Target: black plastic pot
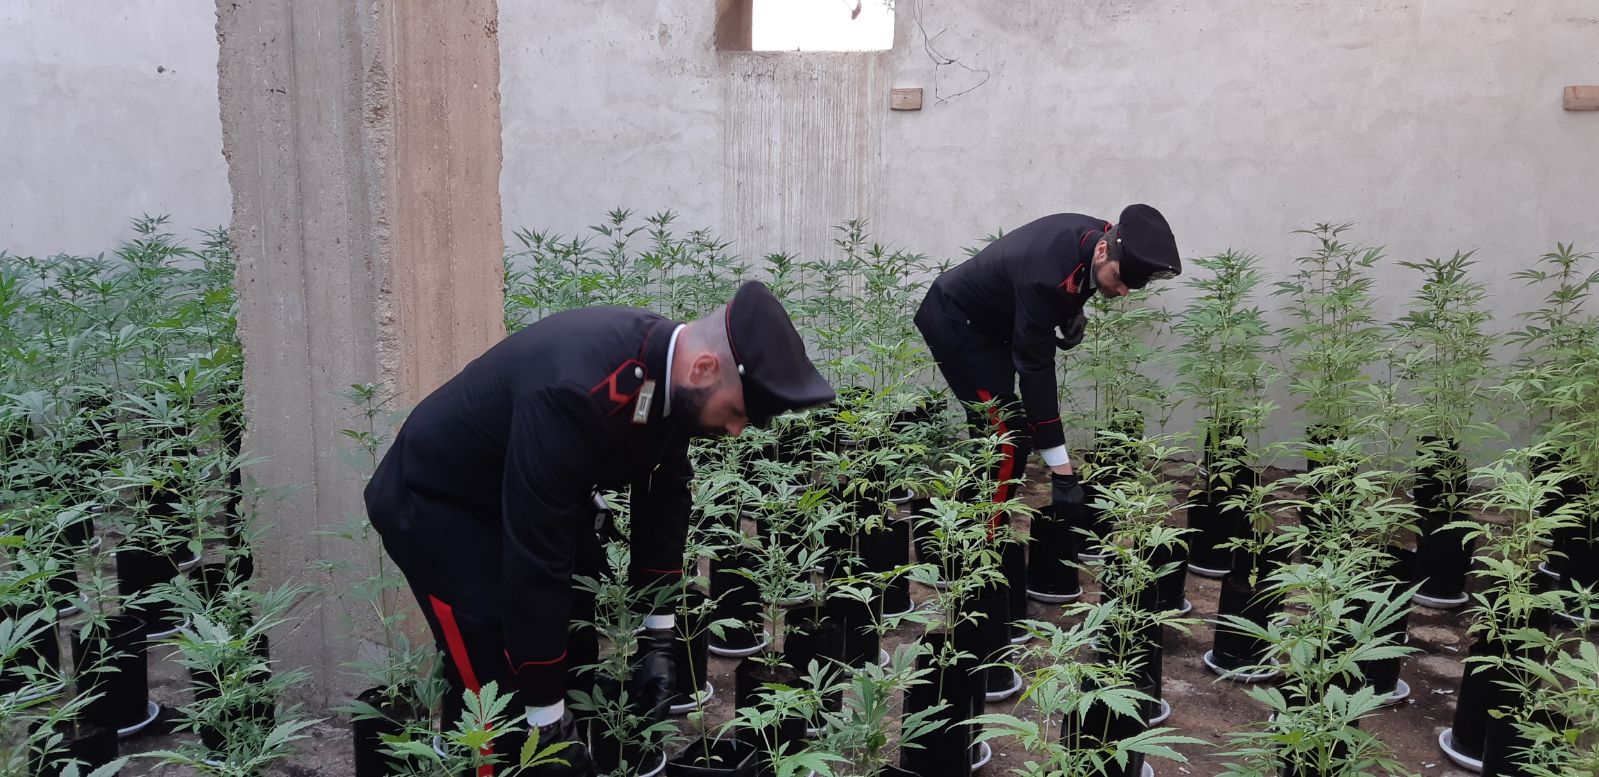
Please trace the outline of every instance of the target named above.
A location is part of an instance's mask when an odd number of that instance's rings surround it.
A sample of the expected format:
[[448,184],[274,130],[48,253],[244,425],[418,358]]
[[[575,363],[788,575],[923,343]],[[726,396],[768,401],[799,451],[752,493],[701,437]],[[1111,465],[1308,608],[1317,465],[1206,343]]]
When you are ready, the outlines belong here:
[[932,670],[924,676],[925,681],[906,690],[902,711],[906,716],[944,704],[949,705],[932,717],[940,723],[912,742],[914,746],[902,746],[900,752],[901,768],[925,777],[967,777],[971,774],[970,757],[975,730],[973,726],[962,723],[973,715],[972,699],[974,694],[976,662],[968,658],[948,667],[939,667],[932,656],[951,638],[947,632],[929,631],[921,639],[933,649],[917,657],[918,670]]
[[1232,569],[1232,552],[1220,546],[1248,531],[1248,520],[1241,510],[1224,506],[1233,497],[1243,493],[1258,483],[1259,474],[1251,468],[1241,465],[1246,453],[1233,440],[1242,438],[1242,431],[1235,426],[1218,433],[1208,430],[1201,468],[1200,490],[1188,510],[1189,528],[1197,531],[1186,538],[1190,545],[1190,566],[1216,573],[1224,573]]
[[[1503,684],[1513,679],[1505,668],[1467,662],[1462,676],[1451,730],[1454,749],[1468,757],[1479,760],[1483,758],[1487,729],[1492,718],[1489,711],[1514,706],[1517,700],[1517,693]],[[1507,650],[1505,644],[1494,640],[1478,639],[1470,649],[1468,657],[1503,656]]]
[[[1521,734],[1515,727],[1520,720],[1516,715],[1496,718],[1490,717],[1487,725],[1482,756],[1482,777],[1528,777],[1531,772],[1524,766],[1527,751],[1534,747],[1534,740]],[[1543,726],[1554,731],[1566,730],[1569,726],[1569,719],[1545,709],[1533,713]]]
[[74,673],[78,692],[97,692],[101,695],[86,706],[81,718],[84,722],[117,730],[133,727],[146,720],[149,713],[146,623],[135,614],[122,614],[109,617],[109,629],[105,635],[93,634],[86,639],[80,634],[73,634]]
[[[976,657],[976,666],[1002,660],[1011,646],[1006,620],[1009,612],[1008,594],[1002,586],[991,586],[980,591],[966,605],[968,614],[975,616],[963,620],[955,629],[956,646]],[[973,711],[982,711],[987,694],[1000,692],[1013,686],[1015,675],[1010,667],[997,665],[974,670],[975,679],[972,685]]]
[[[862,538],[864,559],[868,570],[881,574],[910,564],[911,521],[907,519],[890,519],[881,530],[866,533]],[[880,599],[882,612],[899,614],[911,610],[910,579],[902,574],[883,587]]]
[[[742,660],[735,669],[735,704],[738,709],[750,709],[759,705],[763,685],[782,685],[797,687],[801,680],[799,671],[784,665],[768,665],[751,656]],[[771,730],[758,734],[750,732],[749,743],[757,745],[756,772],[759,776],[772,774],[769,752],[762,750],[769,745],[791,753],[801,746],[806,733],[806,722],[803,718],[794,717],[783,720]]]
[[[60,721],[52,728],[63,740],[49,754],[37,749],[31,752],[32,773],[38,777],[58,777],[64,770],[64,764],[74,760],[78,761],[82,768],[80,774],[114,761],[118,757],[119,749],[117,732],[110,728],[85,724],[75,726],[72,721]],[[36,733],[42,724],[35,724],[31,728]]]
[[719,739],[698,739],[687,746],[681,754],[667,761],[665,773],[668,777],[753,777],[756,769],[756,747],[735,737],[730,736]]
[[[643,743],[635,741],[619,741],[601,728],[596,720],[589,722],[588,744],[595,766],[599,774],[617,773],[625,763],[632,767],[634,774],[644,774],[660,766],[664,755],[658,752],[646,754],[650,749]],[[522,741],[517,741],[515,746],[520,747]],[[497,749],[502,745],[497,741]],[[509,753],[516,752],[506,748]]]
[[[1264,625],[1277,610],[1279,602],[1266,592],[1265,574],[1259,574],[1256,585],[1251,585],[1247,570],[1235,564],[1234,571],[1223,577],[1218,605],[1218,614],[1242,617],[1258,625]],[[1240,633],[1224,625],[1218,625],[1215,630],[1212,658],[1216,665],[1229,672],[1260,663],[1269,647],[1263,640]]]
[[[1114,743],[1141,734],[1147,728],[1137,717],[1120,714],[1103,704],[1094,704],[1080,716],[1069,713],[1062,725],[1062,744],[1069,749],[1105,751]],[[1107,763],[1102,773],[1106,777],[1136,777],[1142,773],[1144,759],[1142,754],[1130,754],[1126,767],[1119,766],[1113,761]]]
[[1185,594],[1188,564],[1188,548],[1186,544],[1179,542],[1171,545],[1157,547],[1151,550],[1150,565],[1157,570],[1169,564],[1177,564],[1172,570],[1160,576],[1157,583],[1156,611],[1181,610],[1185,601]]
[[[1586,517],[1585,524],[1565,537],[1563,551],[1567,556],[1560,570],[1559,589],[1566,591],[1574,591],[1581,587],[1591,590],[1599,589],[1599,519],[1591,515]],[[1588,619],[1599,618],[1599,612],[1575,613]]]
[[[1359,665],[1367,684],[1382,695],[1391,695],[1397,688],[1404,661],[1403,656],[1364,662]],[[1387,550],[1393,558],[1385,576],[1390,584],[1390,590],[1402,590],[1412,585],[1415,572],[1416,556],[1414,551],[1398,547],[1391,547]],[[1407,607],[1401,617],[1378,634],[1395,637],[1396,643],[1403,642],[1412,611]]]
[[[755,624],[761,621],[761,607],[758,589],[753,580],[739,573],[753,569],[756,563],[754,551],[746,548],[739,548],[711,561],[710,583],[712,596],[717,598],[712,620],[734,619],[740,624]],[[730,650],[746,650],[759,645],[765,636],[761,630],[744,625],[728,627],[721,636],[712,635],[711,642],[714,647]]]
[[[54,674],[60,671],[60,652],[58,634],[58,624],[50,618],[49,623],[5,665],[0,667],[0,695],[13,693],[24,687],[28,682],[20,670],[24,668],[33,668]],[[22,613],[9,607],[0,615],[0,619],[19,619]]]
[[[119,593],[125,597],[142,595],[159,585],[169,582],[178,575],[177,565],[169,558],[142,549],[122,548],[115,552]],[[129,611],[142,619],[151,633],[167,632],[178,625],[178,617],[170,603],[163,600],[157,600],[130,607]]]
[[[1459,507],[1466,493],[1465,463],[1458,453],[1458,445],[1451,442],[1441,460],[1418,472],[1413,498],[1420,514],[1416,576],[1422,582],[1418,594],[1432,600],[1464,603],[1466,578],[1471,565],[1474,542],[1467,539],[1465,529],[1444,529],[1446,525],[1468,517]],[[1423,439],[1423,446],[1438,446],[1435,439]]]
[[1019,541],[1006,541],[1000,550],[1006,602],[1007,639],[1018,639],[1026,635],[1026,630],[1015,622],[1028,618],[1028,610],[1026,545]]
[[[843,661],[846,650],[844,622],[826,610],[812,606],[803,606],[788,612],[785,617],[787,622],[784,632],[784,659],[800,676],[799,683],[804,684],[811,662],[816,662],[824,669]],[[841,693],[825,699],[829,709],[837,709],[842,700]]]
[[1026,586],[1029,591],[1051,598],[1080,595],[1082,591],[1078,568],[1068,565],[1077,561],[1081,538],[1066,521],[1059,519],[1051,509],[1044,509],[1032,518],[1027,547]]
[[382,688],[370,688],[356,696],[356,700],[374,708],[383,714],[384,718],[358,718],[351,721],[353,740],[355,777],[387,777],[395,768],[382,752],[384,736],[398,736],[403,734],[407,724],[420,720],[422,716],[413,706],[402,700],[396,700],[393,704],[384,702]]
[[853,667],[861,667],[877,662],[880,656],[881,640],[874,626],[881,618],[882,607],[880,599],[876,597],[863,601],[852,598],[834,597],[827,600],[823,608],[829,620],[836,624],[841,638],[841,650],[837,657],[846,664]]

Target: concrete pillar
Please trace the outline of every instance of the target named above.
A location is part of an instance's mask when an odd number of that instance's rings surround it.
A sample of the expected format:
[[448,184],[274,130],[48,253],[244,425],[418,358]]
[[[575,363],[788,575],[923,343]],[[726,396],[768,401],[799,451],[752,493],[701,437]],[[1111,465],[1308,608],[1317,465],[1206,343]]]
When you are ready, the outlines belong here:
[[[341,596],[371,557],[371,552],[317,532],[364,520],[358,474],[340,455],[348,443],[340,431],[357,425],[340,394],[350,384],[380,380],[399,392],[398,407],[409,407],[502,336],[499,69],[496,0],[460,0],[448,3],[373,0],[333,4],[319,0],[218,0],[219,84],[224,149],[233,201],[231,237],[238,256],[239,330],[245,353],[246,450],[263,458],[247,475],[276,493],[261,504],[260,524],[267,533],[256,555],[266,583],[301,582],[320,587],[273,640],[274,658],[312,670],[315,680],[300,690],[303,701],[322,705],[351,692],[342,663],[355,657],[359,646]],[[349,562],[350,571],[325,572],[322,561]]]

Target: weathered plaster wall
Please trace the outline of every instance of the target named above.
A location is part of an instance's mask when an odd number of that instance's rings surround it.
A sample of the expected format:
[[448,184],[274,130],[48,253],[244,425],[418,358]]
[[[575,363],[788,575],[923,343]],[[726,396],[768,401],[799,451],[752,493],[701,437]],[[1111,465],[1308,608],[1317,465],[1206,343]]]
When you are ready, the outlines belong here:
[[[1317,221],[1359,221],[1362,233],[1405,256],[1476,247],[1485,257],[1523,256],[1559,241],[1594,237],[1599,193],[1599,114],[1562,112],[1560,87],[1599,79],[1599,10],[1581,0],[1528,4],[1489,0],[1265,4],[1235,0],[961,3],[944,0],[899,0],[895,50],[880,54],[781,54],[713,51],[711,4],[697,0],[666,0],[653,4],[509,4],[501,9],[507,160],[502,186],[508,225],[579,229],[609,205],[678,209],[687,221],[733,235],[747,254],[783,248],[848,216],[874,217],[882,239],[941,257],[995,228],[1064,208],[1113,216],[1129,200],[1156,203],[1170,215],[1186,254],[1206,254],[1239,245],[1279,259],[1296,249],[1288,233]],[[927,98],[923,112],[889,113],[889,86],[922,86]],[[857,194],[809,196],[849,185]]]
[[111,249],[128,234],[128,218],[142,214],[170,214],[178,230],[224,227],[229,218],[229,199],[217,107],[217,56],[214,5],[210,0],[8,0],[0,5],[0,223],[0,248],[16,254],[93,253]]
[[312,682],[296,687],[296,697],[324,704],[358,690],[344,666],[372,633],[368,605],[344,594],[365,576],[376,551],[330,535],[365,521],[361,479],[342,453],[351,447],[343,429],[362,429],[359,413],[343,396],[350,384],[378,382],[397,393],[393,408],[407,409],[502,337],[500,171],[495,0],[416,6],[377,0],[335,5],[315,0],[220,1],[214,6],[221,46],[220,102],[233,204],[231,237],[238,257],[239,333],[245,355],[246,450],[262,458],[246,474],[274,494],[261,505],[260,565],[268,582],[316,586],[291,624],[274,637],[275,658],[313,670]]
[[[710,2],[664,0],[635,8],[591,1],[560,6],[508,4],[501,9],[507,158],[502,186],[507,225],[580,232],[611,206],[678,210],[685,225],[711,227],[747,257],[781,249],[814,256],[828,250],[829,228],[850,217],[869,217],[879,240],[938,258],[957,258],[982,236],[1057,210],[1081,211],[1113,219],[1128,201],[1150,202],[1167,213],[1185,256],[1209,255],[1233,247],[1258,253],[1277,271],[1310,245],[1291,231],[1322,222],[1359,222],[1352,239],[1384,244],[1395,261],[1476,249],[1482,277],[1496,280],[1562,241],[1599,249],[1599,114],[1561,111],[1562,86],[1599,80],[1599,9],[1581,0],[1524,3],[1490,0],[1265,3],[1230,0],[969,3],[950,0],[899,0],[895,48],[883,53],[823,54],[717,52]],[[1381,282],[1379,314],[1392,317],[1414,281],[1392,265]],[[1493,292],[1503,327],[1537,298],[1515,283]],[[923,111],[889,113],[890,87],[923,87]],[[1174,307],[1186,297],[1180,286],[1165,296]],[[1285,415],[1278,435],[1298,425]]]

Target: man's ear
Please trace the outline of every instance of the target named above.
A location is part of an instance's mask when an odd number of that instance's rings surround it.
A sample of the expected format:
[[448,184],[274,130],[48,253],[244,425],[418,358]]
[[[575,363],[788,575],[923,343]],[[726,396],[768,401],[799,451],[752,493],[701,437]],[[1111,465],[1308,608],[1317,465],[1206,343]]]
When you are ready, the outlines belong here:
[[713,353],[701,353],[691,363],[688,377],[688,381],[691,386],[698,388],[706,388],[716,386],[720,380],[720,359]]

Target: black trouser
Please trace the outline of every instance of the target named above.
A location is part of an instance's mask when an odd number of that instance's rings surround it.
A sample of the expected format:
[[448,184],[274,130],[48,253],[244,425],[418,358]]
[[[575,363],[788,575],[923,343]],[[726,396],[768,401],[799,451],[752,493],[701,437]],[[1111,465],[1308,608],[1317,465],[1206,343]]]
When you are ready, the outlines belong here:
[[[448,686],[440,716],[447,730],[462,718],[464,691],[478,692],[487,683],[494,682],[500,694],[515,693],[516,681],[506,652],[499,596],[477,596],[458,585],[435,585],[423,570],[415,570],[396,558],[428,623],[443,658],[443,673]],[[573,626],[569,632],[565,660],[567,688],[589,690],[590,668],[599,661],[598,637],[592,626]],[[573,575],[594,577],[602,572],[604,561],[603,550],[596,534],[584,532],[580,535]],[[520,750],[522,725],[517,725],[526,704],[515,698],[505,713],[512,718],[513,733],[501,736],[498,749],[513,759]],[[593,622],[595,601],[590,594],[574,589],[571,595],[569,621],[573,624]],[[499,581],[483,579],[476,588],[496,587]],[[485,572],[497,573],[500,564],[484,564]],[[477,773],[482,777],[494,774],[487,766]],[[486,541],[481,547],[496,548],[498,543]]]
[[[1002,483],[994,497],[995,502],[1009,501],[1015,492],[1016,484],[1004,482],[1023,478],[1032,443],[1022,421],[1024,414],[1016,388],[1016,374],[1009,343],[991,338],[973,329],[964,316],[936,286],[929,291],[915,317],[915,323],[922,334],[934,359],[956,398],[966,407],[968,423],[974,435],[1009,434],[1001,449],[1002,457],[991,474]],[[985,416],[974,409],[975,404],[993,402]],[[996,514],[993,519],[996,526],[1004,517]]]

